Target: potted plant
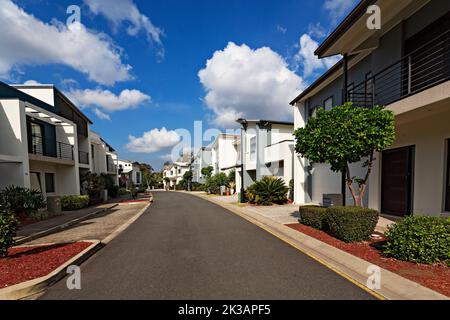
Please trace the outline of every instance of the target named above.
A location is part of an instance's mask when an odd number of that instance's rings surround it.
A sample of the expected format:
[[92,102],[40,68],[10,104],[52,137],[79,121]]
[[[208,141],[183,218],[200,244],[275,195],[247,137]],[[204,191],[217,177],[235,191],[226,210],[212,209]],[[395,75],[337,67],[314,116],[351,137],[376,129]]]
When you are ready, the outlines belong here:
[[230,190],[231,195],[234,195],[235,191],[235,184],[234,182],[230,182],[229,184]]

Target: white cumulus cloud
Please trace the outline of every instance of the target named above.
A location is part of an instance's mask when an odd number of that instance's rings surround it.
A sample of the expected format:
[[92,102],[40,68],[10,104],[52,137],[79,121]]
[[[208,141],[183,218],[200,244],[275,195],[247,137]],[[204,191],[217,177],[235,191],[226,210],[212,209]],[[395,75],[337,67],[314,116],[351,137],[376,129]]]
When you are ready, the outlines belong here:
[[296,65],[302,69],[304,78],[308,78],[317,75],[317,73],[320,73],[329,68],[338,62],[341,58],[340,56],[336,56],[322,59],[319,59],[314,53],[318,46],[318,42],[313,39],[309,34],[303,34],[299,40],[299,50],[294,58]]
[[137,107],[151,100],[151,97],[136,89],[130,90],[126,89],[122,91],[117,95],[108,90],[96,89],[83,89],[85,90],[74,89],[65,93],[74,103],[83,107],[94,107],[101,108],[102,111],[111,112],[119,111]]
[[98,108],[95,108],[94,111],[95,114],[99,119],[104,120],[111,120],[111,116],[106,113],[102,111]]
[[46,23],[27,13],[10,0],[0,0],[0,23],[3,27],[0,37],[0,77],[9,78],[12,70],[28,65],[62,64],[70,67],[87,75],[90,80],[106,85],[113,85],[118,82],[130,79],[131,66],[122,62],[122,54],[121,49],[114,45],[109,37],[104,34],[91,31],[81,24],[76,22],[68,27],[64,24],[55,20],[50,24]]
[[337,24],[343,17],[346,14],[350,11],[350,9],[354,7],[358,0],[326,0],[323,6],[326,11],[327,10],[329,15],[332,20],[332,24]]
[[129,136],[129,142],[126,146],[126,149],[132,152],[141,153],[152,153],[156,152],[173,147],[178,144],[181,140],[180,135],[175,131],[171,130],[169,131],[164,127],[160,129],[156,128],[144,133],[141,137]]
[[132,0],[83,0],[88,6],[91,11],[95,14],[100,14],[107,18],[113,25],[116,30],[123,24],[127,24],[127,33],[131,36],[137,36],[142,30],[146,34],[148,41],[157,45],[158,47],[158,53],[161,57],[164,56],[164,48],[161,39],[163,35],[163,30],[155,26],[147,16],[141,13],[135,4]]
[[230,41],[225,49],[215,52],[212,58],[207,61],[205,68],[199,71],[198,75],[206,93],[204,101],[213,114],[213,123],[223,128],[236,126],[235,120],[240,117],[276,120],[292,120],[292,109],[288,104],[305,86],[304,81],[288,68],[286,61],[277,53],[266,47],[253,49],[244,44],[239,46]]

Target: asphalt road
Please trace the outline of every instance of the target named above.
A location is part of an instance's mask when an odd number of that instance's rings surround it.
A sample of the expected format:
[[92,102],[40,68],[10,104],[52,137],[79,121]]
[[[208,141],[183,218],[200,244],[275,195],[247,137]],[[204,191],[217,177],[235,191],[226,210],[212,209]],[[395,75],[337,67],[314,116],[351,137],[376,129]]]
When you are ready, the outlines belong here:
[[375,299],[371,295],[304,254],[251,223],[220,207],[207,201],[191,195],[171,192],[155,193],[155,202],[140,219],[84,264],[81,269],[81,290],[67,290],[65,278],[49,289],[40,299],[233,299]]

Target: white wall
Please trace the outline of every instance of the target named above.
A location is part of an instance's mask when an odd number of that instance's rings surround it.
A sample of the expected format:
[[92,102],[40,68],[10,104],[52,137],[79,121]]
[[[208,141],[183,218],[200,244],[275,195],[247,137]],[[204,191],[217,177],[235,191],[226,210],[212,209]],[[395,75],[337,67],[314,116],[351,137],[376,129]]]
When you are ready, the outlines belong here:
[[[297,204],[304,204],[310,202],[306,194],[306,169],[307,163],[306,159],[302,158],[298,155],[294,153],[294,202]],[[301,127],[304,127],[305,123],[304,104],[299,104],[294,107],[294,130]]]
[[32,87],[22,86],[18,85],[20,86],[15,86],[17,89],[44,102],[52,106],[54,106],[54,90],[52,86],[40,86]]
[[[446,142],[450,137],[450,102],[445,105],[441,105],[439,110],[434,110],[427,112],[431,115],[417,118],[413,118],[414,113],[405,114],[396,117],[400,123],[396,127],[396,142],[390,149],[408,146],[415,146],[413,194],[413,212],[417,214],[438,215],[444,212],[446,159]],[[380,210],[381,204],[381,155],[378,155],[377,159],[370,182],[370,188],[369,203],[370,207]]]

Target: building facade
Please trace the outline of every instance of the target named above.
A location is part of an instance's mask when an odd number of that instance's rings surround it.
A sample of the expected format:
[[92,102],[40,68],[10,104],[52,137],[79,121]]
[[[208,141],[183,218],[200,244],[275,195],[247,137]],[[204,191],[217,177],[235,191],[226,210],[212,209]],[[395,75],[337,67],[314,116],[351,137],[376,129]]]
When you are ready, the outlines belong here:
[[205,183],[206,181],[206,177],[201,173],[202,169],[208,167],[212,165],[211,150],[211,148],[207,147],[202,147],[197,153],[194,157],[192,163],[191,168],[193,175],[193,182],[200,183]]
[[293,179],[293,164],[294,140],[293,133],[294,123],[262,120],[251,120],[239,119],[238,121],[241,125],[241,136],[239,140],[240,154],[240,158],[236,176],[237,191],[241,189],[242,179],[244,183],[244,189],[265,176],[275,176],[284,180],[287,187],[291,179]]
[[[316,53],[320,59],[339,54],[344,58],[321,77],[292,102],[296,128],[304,126],[308,119],[314,116],[317,107],[331,108],[344,102],[349,101],[360,107],[384,106],[395,114],[396,139],[393,145],[377,155],[363,204],[388,215],[403,216],[415,213],[437,215],[450,211],[450,159],[449,155],[450,139],[450,46],[450,1],[362,1],[332,34],[318,48]],[[295,176],[295,202],[299,204],[310,203],[323,203],[323,194],[341,194],[345,204],[352,204],[351,196],[345,185],[342,175],[330,171],[327,165],[311,163],[306,159],[296,156],[294,168]],[[382,15],[382,30],[369,30],[366,25],[367,17],[367,7],[373,4],[379,5]],[[362,176],[365,170],[361,163],[351,166],[352,175]]]

